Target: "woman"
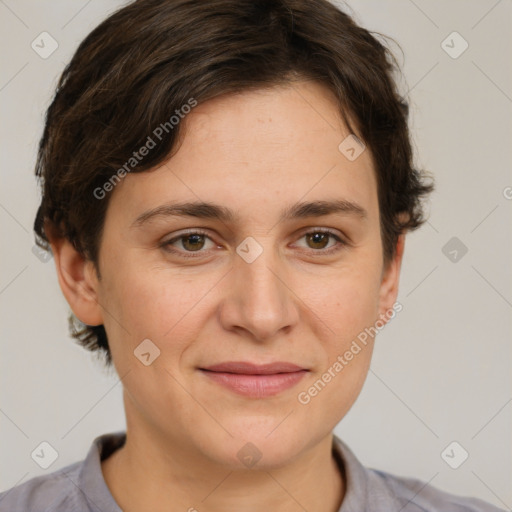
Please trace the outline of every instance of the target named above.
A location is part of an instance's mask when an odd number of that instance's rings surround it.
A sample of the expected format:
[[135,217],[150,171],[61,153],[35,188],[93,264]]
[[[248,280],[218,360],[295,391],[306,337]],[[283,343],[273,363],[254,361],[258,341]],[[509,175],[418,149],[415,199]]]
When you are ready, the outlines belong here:
[[406,232],[424,223],[420,200],[434,189],[413,166],[405,102],[395,89],[393,58],[378,40],[326,0],[250,1],[137,0],[110,16],[83,41],[63,74],[48,113],[37,161],[43,196],[34,227],[41,245],[52,250],[61,289],[73,312],[73,334],[86,348],[103,353],[122,379],[127,430],[96,438],[85,460],[19,486],[0,496],[0,510],[162,511],[273,510],[285,511],[498,510],[480,500],[450,495],[423,483],[364,468],[333,430],[354,403],[365,381],[377,332],[402,308],[396,300]]

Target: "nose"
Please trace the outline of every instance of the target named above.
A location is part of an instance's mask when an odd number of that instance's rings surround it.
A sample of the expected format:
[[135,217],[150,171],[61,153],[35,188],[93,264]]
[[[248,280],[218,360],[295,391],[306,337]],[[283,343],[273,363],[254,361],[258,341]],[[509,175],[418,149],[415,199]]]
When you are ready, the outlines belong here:
[[229,331],[244,331],[250,334],[255,341],[264,342],[272,339],[281,334],[289,332],[299,321],[299,299],[293,290],[285,266],[273,253],[271,249],[267,247],[254,261],[249,262],[237,255],[234,259],[233,268],[229,275],[229,281],[226,288],[228,290],[221,303],[219,315],[223,328]]

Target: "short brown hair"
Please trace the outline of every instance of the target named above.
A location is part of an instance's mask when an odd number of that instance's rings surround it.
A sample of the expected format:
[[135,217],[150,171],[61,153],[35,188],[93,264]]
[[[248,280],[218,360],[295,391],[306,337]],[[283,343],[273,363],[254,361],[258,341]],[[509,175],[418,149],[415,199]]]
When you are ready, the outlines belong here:
[[[377,178],[384,260],[386,265],[394,256],[399,233],[418,228],[424,221],[421,199],[434,189],[433,182],[426,183],[427,172],[415,170],[407,121],[408,104],[399,93],[393,74],[399,67],[392,53],[371,33],[354,22],[351,17],[326,0],[144,0],[136,0],[112,14],[84,39],[60,77],[54,98],[47,111],[44,132],[39,145],[36,170],[42,189],[42,199],[34,224],[37,244],[49,251],[46,229],[70,241],[78,252],[98,266],[98,253],[109,196],[99,200],[94,191],[104,186],[151,134],[192,98],[199,104],[224,94],[288,84],[298,79],[314,79],[324,84],[335,94],[341,115],[347,126],[371,150]],[[105,353],[107,366],[111,366],[111,356],[104,326],[85,326],[70,314],[71,334],[87,349]],[[141,172],[162,163],[175,150],[180,128],[179,123],[166,131],[157,145],[130,171]]]

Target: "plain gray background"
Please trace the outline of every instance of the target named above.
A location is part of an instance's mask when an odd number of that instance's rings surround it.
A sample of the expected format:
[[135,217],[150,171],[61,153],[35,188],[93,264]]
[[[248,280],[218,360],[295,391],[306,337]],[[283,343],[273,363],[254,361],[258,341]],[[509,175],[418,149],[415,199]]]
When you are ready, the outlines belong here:
[[[401,45],[404,55],[391,46],[404,70],[403,90],[410,90],[412,128],[418,166],[433,171],[438,186],[427,207],[430,222],[407,238],[399,298],[404,310],[379,333],[370,373],[359,400],[335,430],[365,465],[404,476],[416,477],[452,493],[476,496],[508,510],[512,508],[512,401],[511,370],[512,246],[511,211],[512,207],[511,142],[512,81],[510,60],[512,4],[510,0],[349,0],[345,8],[363,27],[389,35]],[[96,358],[73,343],[67,332],[67,305],[58,286],[53,259],[43,263],[33,253],[32,225],[39,198],[33,171],[37,144],[42,132],[44,116],[59,75],[82,39],[122,2],[63,0],[49,2],[1,0],[0,21],[3,53],[0,83],[2,164],[1,168],[0,217],[2,232],[0,291],[1,322],[0,491],[84,458],[94,436],[125,428],[121,386],[116,375],[103,370]],[[58,451],[58,458],[46,471],[37,466],[29,454],[44,440]],[[48,32],[60,45],[51,56],[43,60],[30,45],[43,30]],[[469,453],[467,460],[455,470],[440,455],[454,440]],[[460,448],[448,452],[452,461],[460,456]],[[466,40],[469,47],[455,59]],[[460,243],[468,249],[463,256]]]

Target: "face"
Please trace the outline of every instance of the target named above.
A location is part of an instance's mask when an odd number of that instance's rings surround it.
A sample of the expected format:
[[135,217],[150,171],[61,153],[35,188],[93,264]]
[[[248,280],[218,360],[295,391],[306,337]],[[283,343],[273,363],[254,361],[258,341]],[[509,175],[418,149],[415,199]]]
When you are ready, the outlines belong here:
[[[93,283],[117,371],[123,381],[128,428],[143,431],[187,453],[233,467],[240,467],[239,450],[250,441],[263,456],[260,466],[277,467],[324,439],[352,406],[361,389],[369,367],[373,346],[372,337],[354,347],[354,340],[392,308],[396,295],[400,258],[384,269],[376,181],[369,149],[351,162],[337,147],[350,134],[340,119],[334,97],[318,82],[301,82],[292,86],[221,97],[196,106],[185,120],[182,145],[173,157],[150,172],[128,174],[114,190],[106,216],[99,257],[102,279]],[[209,207],[189,207],[171,210],[179,203],[209,203]],[[321,203],[319,207],[299,208],[298,203]]]

